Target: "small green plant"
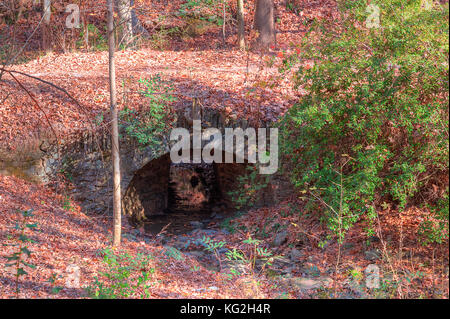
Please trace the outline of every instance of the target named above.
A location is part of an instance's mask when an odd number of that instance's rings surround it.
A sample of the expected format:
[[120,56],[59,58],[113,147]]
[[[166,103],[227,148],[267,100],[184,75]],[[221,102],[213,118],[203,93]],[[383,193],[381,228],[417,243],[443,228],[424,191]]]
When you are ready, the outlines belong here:
[[238,211],[234,216],[225,218],[221,223],[221,227],[232,234],[233,234],[237,231],[239,226],[237,222],[233,220],[245,214],[245,212],[243,211]]
[[54,273],[52,273],[50,277],[47,281],[49,284],[50,282],[51,291],[49,291],[53,294],[58,294],[63,288],[63,287],[56,285],[58,279],[60,279],[63,277],[60,275],[58,275]]
[[300,9],[298,2],[294,0],[287,0],[286,3],[286,10],[296,14],[299,15],[301,11],[301,7]]
[[419,235],[421,239],[422,244],[426,245],[430,243],[442,243],[449,238],[449,189],[447,188],[445,193],[442,198],[438,199],[437,204],[429,207],[432,213],[432,217],[428,217],[420,224],[419,231]]
[[73,205],[71,200],[69,196],[65,196],[64,200],[63,201],[63,209],[68,211],[72,211],[71,212],[75,211],[75,207]]
[[93,48],[93,50],[100,51],[104,51],[108,49],[108,45],[106,37],[102,34],[100,30],[93,24],[87,24],[86,28],[81,30],[79,39],[77,40],[76,45],[79,48],[83,48],[85,44],[86,35],[88,39],[87,49]]
[[106,249],[101,252],[103,256],[103,261],[107,267],[107,271],[99,272],[100,277],[96,276],[94,283],[87,288],[89,296],[96,299],[105,299],[128,298],[136,297],[143,298],[148,298],[150,294],[149,289],[151,286],[152,273],[156,270],[150,266],[150,260],[154,258],[140,253],[133,256],[125,252],[115,252],[111,249]]
[[225,13],[227,13],[228,5],[222,0],[189,0],[181,5],[177,15],[181,17],[193,17],[197,19],[201,19],[222,26],[224,21],[223,20],[223,6],[225,3]]
[[[248,267],[252,273],[255,273],[257,260],[264,261],[260,271],[261,273],[267,265],[272,265],[273,260],[278,257],[272,255],[272,253],[266,248],[259,247],[263,241],[255,239],[250,235],[245,239],[241,241],[242,245],[239,247],[227,248],[225,252],[225,258],[233,264],[237,262]],[[218,241],[206,236],[202,236],[201,243],[206,251],[213,253],[217,259],[219,263],[222,272],[222,260],[218,250],[226,246],[226,241]],[[231,279],[242,274],[237,267],[231,267],[227,276],[230,280]]]
[[12,244],[4,244],[4,246],[12,246],[17,247],[17,251],[6,257],[8,263],[4,266],[12,268],[9,268],[14,270],[15,274],[16,288],[15,292],[17,298],[20,292],[19,283],[20,277],[26,275],[27,273],[24,267],[35,268],[33,264],[26,262],[24,256],[29,257],[31,256],[31,252],[28,248],[27,243],[35,243],[35,241],[30,238],[26,235],[26,231],[30,229],[34,229],[37,227],[37,223],[29,223],[29,219],[33,217],[32,210],[28,210],[24,211],[20,211],[23,218],[20,222],[17,222],[14,228],[17,232],[16,242]]
[[[262,241],[253,238],[250,234],[246,239],[242,241],[243,247],[230,249],[225,253],[227,260],[232,261],[236,261],[248,266],[252,274],[255,274],[256,270],[256,264],[258,260],[263,262],[260,269],[259,273],[263,272],[266,266],[271,266],[274,259],[278,257],[273,255],[267,248],[260,247]],[[229,278],[231,279],[235,276],[241,275],[238,269],[232,268],[230,271]]]
[[200,269],[200,267],[195,265],[192,265],[194,266],[190,269],[194,272],[198,272]]
[[267,187],[269,178],[267,175],[260,175],[257,165],[253,166],[246,166],[247,173],[237,177],[239,185],[235,190],[228,193],[231,197],[237,209],[240,209],[253,206],[260,200],[263,195],[262,191]]
[[210,252],[214,253],[215,256],[219,263],[220,270],[222,270],[222,267],[220,255],[217,250],[223,247],[227,244],[223,241],[216,241],[204,235],[200,242],[204,247],[204,249]]
[[139,82],[145,87],[139,92],[147,99],[149,104],[140,112],[130,109],[126,106],[120,113],[120,122],[121,126],[129,136],[133,138],[143,147],[148,146],[154,150],[168,142],[168,135],[176,120],[170,107],[171,103],[177,100],[172,93],[174,89],[170,83],[161,79],[161,74],[157,74],[149,79],[140,79]]
[[266,262],[263,266],[267,265],[271,265],[273,259],[269,258],[273,255],[272,254],[268,249],[269,248],[262,248],[258,246],[263,242],[261,240],[255,239],[250,236],[246,239],[242,241],[242,242],[250,247],[249,254],[249,259],[251,263],[252,269],[255,269],[256,260],[258,259],[262,260],[266,260]]
[[175,248],[176,247],[169,247],[171,246],[164,248],[164,255],[170,258],[172,258],[178,261],[186,259],[185,258],[182,252]]
[[349,270],[349,274],[354,281],[358,282],[358,283],[362,281],[364,277],[363,273],[359,270],[359,269],[353,268]]
[[170,39],[176,35],[177,35],[181,33],[181,31],[179,27],[166,27],[162,26],[160,29],[152,34],[150,40],[150,44],[153,49],[160,50],[164,50],[168,47]]

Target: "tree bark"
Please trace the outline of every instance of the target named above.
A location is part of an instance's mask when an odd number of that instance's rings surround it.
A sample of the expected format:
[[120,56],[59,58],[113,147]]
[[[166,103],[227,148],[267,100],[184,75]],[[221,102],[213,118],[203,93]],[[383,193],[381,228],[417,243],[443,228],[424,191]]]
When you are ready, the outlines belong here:
[[51,0],[44,0],[43,3],[43,19],[41,28],[42,36],[42,46],[43,50],[47,52],[51,50],[52,43],[51,38],[50,29],[51,7]]
[[119,40],[119,44],[127,45],[131,43],[133,39],[132,15],[131,10],[131,4],[130,0],[117,0],[117,9],[120,21],[120,25],[119,30],[121,30]]
[[244,13],[243,0],[237,0],[237,10],[238,30],[238,41],[239,47],[241,50],[245,50],[245,30],[244,17]]
[[259,35],[257,41],[259,46],[263,48],[268,48],[275,40],[275,35],[274,12],[274,7],[273,0],[256,0],[256,4],[254,20],[254,28],[258,31]]
[[134,0],[130,0],[131,8],[132,6],[131,13],[131,17],[133,34],[135,35],[139,35],[148,38],[150,37],[150,35],[146,29],[144,28],[137,15],[133,7],[134,7]]
[[115,59],[114,58],[115,50],[113,13],[114,11],[114,7],[113,0],[108,0],[108,15],[107,19],[108,35],[109,57],[109,72],[110,94],[110,105],[112,117],[112,135],[111,133],[112,143],[111,148],[113,167],[113,247],[117,247],[120,246],[121,238],[121,189],[120,184],[121,180],[120,171],[119,141],[118,136],[118,116],[116,92]]

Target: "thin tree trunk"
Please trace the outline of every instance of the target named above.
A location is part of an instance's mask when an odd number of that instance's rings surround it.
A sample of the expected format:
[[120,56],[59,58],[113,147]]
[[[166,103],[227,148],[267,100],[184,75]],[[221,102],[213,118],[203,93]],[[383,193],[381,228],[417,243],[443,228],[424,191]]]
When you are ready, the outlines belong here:
[[264,48],[268,48],[271,43],[275,42],[275,34],[274,11],[274,7],[273,0],[257,0],[256,3],[255,13],[254,20],[254,28],[259,32],[259,36],[257,40],[260,47]]
[[131,11],[131,4],[130,0],[117,0],[117,5],[118,13],[120,21],[120,37],[119,44],[128,45],[132,42],[133,38],[132,16]]
[[47,52],[51,50],[51,42],[50,29],[51,7],[51,0],[44,0],[43,3],[43,20],[41,29],[42,33],[42,44],[43,50]]
[[226,3],[227,2],[223,1],[223,24],[222,29],[223,41],[225,44],[226,40]]
[[113,246],[116,247],[120,246],[121,236],[121,208],[120,167],[119,145],[118,132],[118,115],[116,93],[116,91],[115,60],[114,62],[115,47],[113,13],[114,7],[113,0],[108,0],[108,15],[107,19],[108,33],[109,57],[109,71],[110,93],[110,105],[112,116],[112,145],[111,147],[113,167],[113,242]]
[[140,21],[138,17],[134,8],[134,0],[130,0],[131,10],[132,32],[133,31],[134,36],[138,35],[141,36],[148,38],[150,37],[150,35],[146,29],[144,27]]
[[241,50],[245,50],[245,30],[244,17],[244,13],[243,0],[237,0],[237,10],[238,30],[238,41],[239,47]]

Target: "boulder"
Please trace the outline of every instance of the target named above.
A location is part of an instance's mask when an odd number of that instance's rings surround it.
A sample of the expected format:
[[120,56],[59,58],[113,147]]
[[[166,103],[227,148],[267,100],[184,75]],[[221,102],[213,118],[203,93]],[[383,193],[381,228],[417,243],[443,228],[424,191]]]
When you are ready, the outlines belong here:
[[375,249],[371,250],[369,250],[364,252],[365,258],[366,260],[371,261],[375,261],[381,258],[381,254],[379,250]]
[[203,227],[204,226],[202,222],[196,221],[191,221],[190,224],[193,228],[199,229]]
[[287,239],[288,234],[289,233],[285,230],[278,233],[277,234],[273,242],[273,246],[276,247],[280,246],[285,243]]
[[299,250],[295,248],[293,248],[290,253],[290,255],[289,255],[291,260],[296,261],[303,256],[303,253]]
[[288,286],[297,290],[304,291],[326,287],[330,287],[334,281],[329,277],[319,277],[315,278],[307,277],[294,277],[286,276],[284,277],[280,277],[280,282]]

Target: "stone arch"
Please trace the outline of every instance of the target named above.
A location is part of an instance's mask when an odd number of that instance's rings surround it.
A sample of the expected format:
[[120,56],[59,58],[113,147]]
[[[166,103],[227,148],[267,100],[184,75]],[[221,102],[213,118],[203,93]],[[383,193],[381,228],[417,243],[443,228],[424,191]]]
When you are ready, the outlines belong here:
[[[232,209],[231,199],[228,192],[234,190],[238,187],[238,176],[242,175],[246,173],[246,167],[253,164],[245,163],[177,164],[172,163],[170,159],[170,154],[167,153],[150,161],[141,168],[136,171],[125,191],[123,198],[123,211],[132,225],[136,226],[142,223],[149,217],[154,216],[168,214],[175,209],[174,204],[177,195],[173,189],[174,185],[173,172],[174,167],[181,166],[188,170],[192,169],[192,176],[195,179],[189,179],[189,173],[185,182],[195,183],[192,188],[199,187],[196,185],[202,185],[208,189],[205,192],[205,201],[203,209],[207,211],[216,206],[226,209]],[[211,174],[215,176],[207,176]]]

